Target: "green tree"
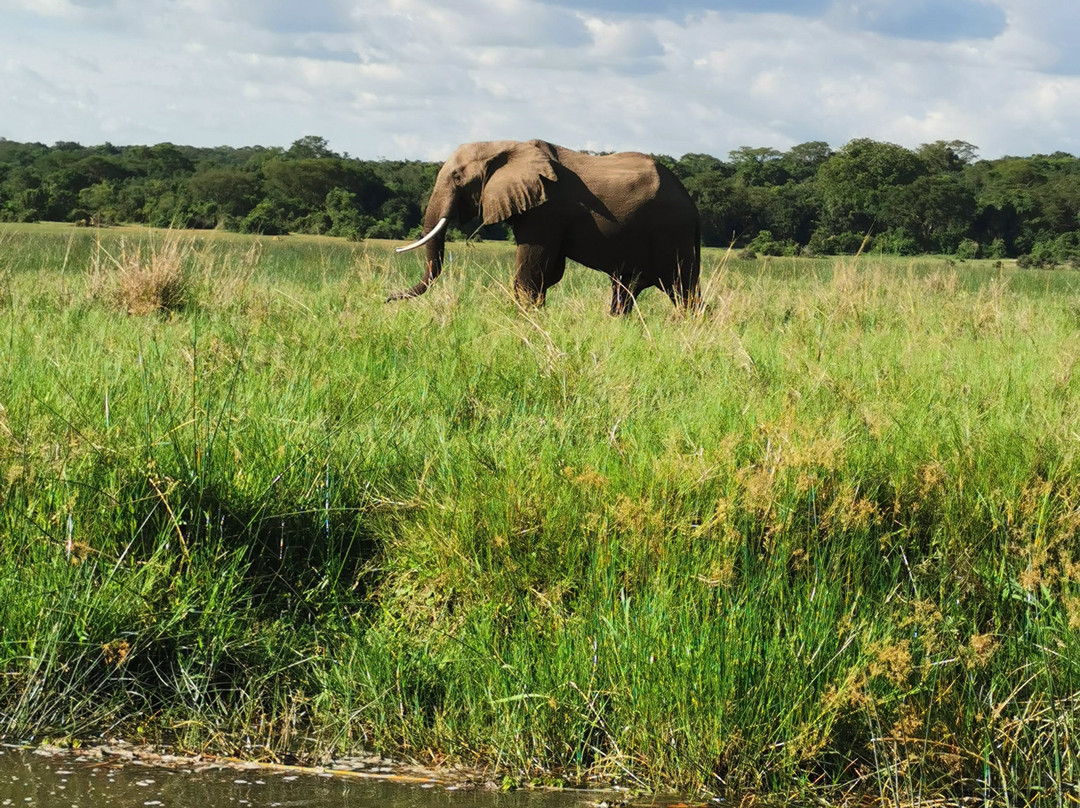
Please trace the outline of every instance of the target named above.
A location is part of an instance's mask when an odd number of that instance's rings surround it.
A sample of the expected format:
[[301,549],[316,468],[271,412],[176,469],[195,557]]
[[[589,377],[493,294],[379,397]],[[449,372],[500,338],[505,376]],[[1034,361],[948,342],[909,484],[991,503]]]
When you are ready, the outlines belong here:
[[184,153],[181,148],[171,143],[166,142],[150,146],[139,146],[133,147],[124,153],[124,159],[131,167],[134,172],[151,179],[175,179],[185,177],[194,171],[194,161]]
[[325,138],[313,135],[308,135],[294,141],[285,154],[288,158],[303,159],[338,158],[338,154],[329,149],[328,142]]
[[698,153],[689,153],[684,155],[676,161],[669,158],[670,162],[667,167],[671,169],[679,178],[684,180],[690,177],[696,177],[708,174],[713,174],[723,177],[731,177],[734,173],[732,167],[711,155]]
[[328,234],[334,236],[341,236],[351,238],[362,238],[367,230],[374,222],[373,218],[362,213],[357,203],[356,195],[340,187],[335,187],[328,192],[325,202],[325,209],[331,221],[331,226]]
[[792,179],[800,183],[813,179],[820,167],[833,153],[828,144],[823,141],[810,141],[794,146],[782,155],[780,159],[784,172]]
[[816,176],[816,182],[822,205],[821,225],[831,234],[852,233],[868,233],[883,225],[887,217],[887,202],[897,187],[908,185],[927,172],[924,165],[913,152],[898,145],[878,142],[868,139],[858,139],[850,142],[821,165]]
[[193,203],[210,203],[215,216],[243,217],[254,207],[260,188],[259,180],[254,174],[234,168],[213,168],[192,175],[186,182]]
[[976,216],[976,201],[972,192],[957,173],[917,177],[911,184],[896,187],[885,195],[879,220],[883,227],[910,235],[922,251],[952,254],[969,235]]
[[115,187],[107,181],[102,181],[86,188],[79,192],[78,199],[80,206],[88,211],[92,222],[96,224],[112,224],[120,221],[118,200]]
[[702,236],[705,244],[711,246],[727,246],[733,243],[743,244],[763,229],[768,197],[768,189],[747,186],[734,177],[724,177],[718,172],[710,172],[705,174],[686,178],[684,184],[697,205],[702,225]]
[[929,144],[923,144],[917,149],[916,154],[926,167],[927,171],[931,173],[949,173],[962,171],[976,160],[978,151],[977,147],[965,141],[957,140],[947,141],[939,140]]
[[786,171],[781,152],[772,148],[754,148],[744,146],[730,152],[729,159],[734,169],[735,176],[746,186],[762,186],[783,184],[789,177]]
[[809,181],[800,182],[790,181],[781,186],[768,187],[763,219],[768,230],[776,234],[777,239],[806,245],[816,227],[820,208],[820,202],[815,185]]
[[255,206],[240,223],[241,232],[268,235],[276,235],[288,233],[288,226],[284,215],[270,200],[264,199]]

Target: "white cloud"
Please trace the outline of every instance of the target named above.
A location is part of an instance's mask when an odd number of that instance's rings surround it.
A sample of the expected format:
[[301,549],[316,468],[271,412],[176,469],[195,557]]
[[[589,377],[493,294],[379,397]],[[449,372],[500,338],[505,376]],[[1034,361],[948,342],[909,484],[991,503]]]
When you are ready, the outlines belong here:
[[429,49],[427,55],[429,59],[438,59],[446,48],[457,50],[459,56],[468,56],[468,47],[511,47],[541,49],[579,46],[589,41],[577,15],[569,10],[546,6],[533,0],[458,0],[452,4],[432,0],[394,0],[390,7],[400,24],[398,34],[426,44]]
[[605,65],[630,74],[653,72],[661,67],[660,58],[665,52],[652,25],[637,21],[611,21],[582,15],[582,19],[592,38],[590,55]]
[[1080,56],[1076,44],[1080,37],[1080,10],[1074,0],[998,0],[1008,16],[1008,29],[996,44],[999,52],[1039,70],[1076,75],[1080,73]]
[[[861,136],[914,145],[936,139],[965,139],[979,146],[984,156],[1080,149],[1080,63],[1071,44],[1080,36],[1080,9],[1073,0],[947,0],[942,4],[896,0],[836,0],[794,5],[786,0],[668,3],[652,14],[646,4],[560,4],[530,0],[310,0],[306,3],[261,0],[0,0],[0,97],[6,98],[0,136],[24,140],[57,140],[285,145],[305,134],[325,135],[333,148],[361,156],[436,158],[467,139],[542,137],[574,147],[716,154],[746,145],[783,148],[812,139],[838,145]],[[956,16],[933,17],[934,7],[979,9],[983,21],[956,29]]]

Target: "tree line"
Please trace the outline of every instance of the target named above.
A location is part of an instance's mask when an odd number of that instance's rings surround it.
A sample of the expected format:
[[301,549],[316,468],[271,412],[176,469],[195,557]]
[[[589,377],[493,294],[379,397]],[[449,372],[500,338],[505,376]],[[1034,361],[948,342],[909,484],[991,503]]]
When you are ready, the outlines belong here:
[[[863,138],[835,150],[817,140],[782,150],[746,147],[730,152],[726,161],[706,154],[656,157],[680,178],[699,206],[705,245],[738,247],[775,255],[852,253],[860,249],[893,254],[937,253],[968,257],[1019,257],[1029,265],[1080,264],[1080,160],[1066,153],[978,160],[976,147],[963,141],[938,141],[913,149]],[[165,143],[139,146],[22,143],[0,138],[0,221],[62,221],[98,225],[128,223],[271,234],[298,232],[361,238],[405,238],[415,234],[440,164],[420,161],[362,160],[332,151],[322,137],[306,136],[286,147],[198,148]],[[508,238],[505,225],[482,230],[486,238]]]

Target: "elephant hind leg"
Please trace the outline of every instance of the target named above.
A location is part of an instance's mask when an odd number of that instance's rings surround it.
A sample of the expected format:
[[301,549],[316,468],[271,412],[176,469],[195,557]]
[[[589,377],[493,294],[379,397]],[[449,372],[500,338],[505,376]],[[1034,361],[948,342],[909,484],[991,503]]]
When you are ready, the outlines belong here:
[[700,291],[700,265],[696,252],[693,258],[685,260],[680,257],[676,260],[674,269],[668,282],[660,284],[669,297],[676,308],[696,311],[699,307],[701,302]]
[[696,278],[691,281],[677,278],[671,283],[662,286],[676,308],[682,310],[696,311],[700,306],[701,300],[699,284]]

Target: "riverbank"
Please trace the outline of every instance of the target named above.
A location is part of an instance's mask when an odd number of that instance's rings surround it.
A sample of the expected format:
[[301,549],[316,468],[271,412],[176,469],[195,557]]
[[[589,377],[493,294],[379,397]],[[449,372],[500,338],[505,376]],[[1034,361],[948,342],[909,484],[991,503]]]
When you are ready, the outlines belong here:
[[622,791],[531,789],[511,791],[485,779],[480,773],[446,769],[425,769],[371,756],[336,761],[330,766],[308,767],[204,756],[164,754],[149,746],[114,742],[77,748],[0,746],[0,801],[4,804],[54,805],[61,802],[94,808],[118,805],[214,805],[230,803],[265,805],[318,805],[322,808],[372,805],[393,806],[453,805],[459,808],[568,808],[572,806],[610,806],[649,805],[658,808],[693,808],[685,802],[636,798]]
[[884,259],[733,261],[720,252],[706,255],[706,313],[680,319],[660,293],[646,292],[633,319],[608,318],[603,275],[572,266],[543,311],[519,310],[507,294],[512,254],[502,245],[460,246],[446,274],[424,299],[384,306],[385,295],[420,273],[416,259],[390,256],[384,247],[320,239],[196,238],[183,234],[21,230],[0,231],[0,715],[7,734],[172,736],[181,748],[227,754],[261,749],[314,759],[359,748],[483,764],[522,779],[556,771],[708,794],[807,798],[858,792],[901,804],[936,797],[1007,801],[1063,798],[1078,783],[1076,699],[1080,689],[1080,273],[1019,271],[987,263]]

